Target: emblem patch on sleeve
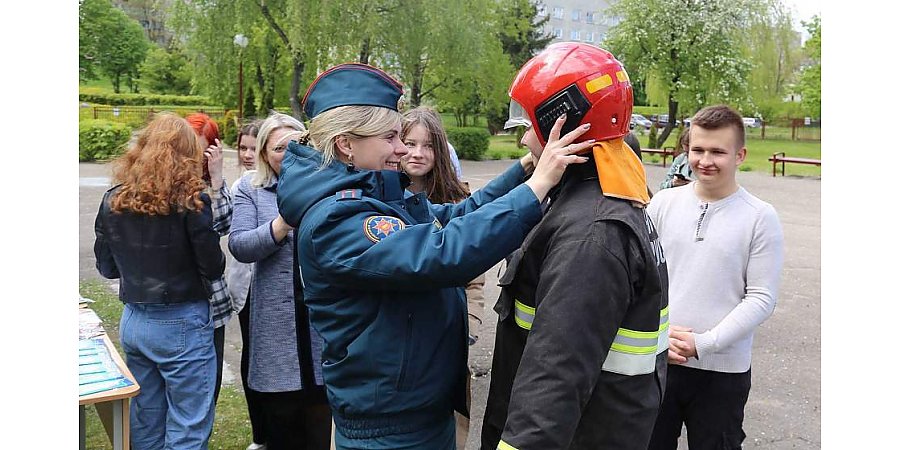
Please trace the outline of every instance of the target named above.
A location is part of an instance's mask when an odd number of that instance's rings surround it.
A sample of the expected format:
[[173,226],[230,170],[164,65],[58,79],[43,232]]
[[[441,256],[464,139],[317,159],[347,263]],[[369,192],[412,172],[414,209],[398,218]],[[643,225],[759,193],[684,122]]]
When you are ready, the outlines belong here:
[[400,219],[395,217],[379,215],[380,216],[371,216],[365,219],[363,226],[366,237],[373,242],[376,243],[397,231],[404,229],[407,225]]

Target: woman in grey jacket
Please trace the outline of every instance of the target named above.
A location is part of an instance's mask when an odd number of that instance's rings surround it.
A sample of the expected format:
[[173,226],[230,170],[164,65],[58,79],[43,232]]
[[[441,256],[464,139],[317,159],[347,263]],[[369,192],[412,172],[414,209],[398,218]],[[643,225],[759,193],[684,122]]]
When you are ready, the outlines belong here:
[[237,261],[256,264],[250,288],[250,354],[248,386],[258,392],[265,424],[268,449],[329,449],[331,435],[331,416],[325,395],[321,370],[322,339],[309,325],[299,282],[295,283],[293,247],[294,231],[279,215],[276,200],[278,177],[285,148],[292,132],[304,130],[303,124],[287,114],[274,113],[264,121],[257,137],[257,172],[242,177],[235,191],[234,210],[228,248]]

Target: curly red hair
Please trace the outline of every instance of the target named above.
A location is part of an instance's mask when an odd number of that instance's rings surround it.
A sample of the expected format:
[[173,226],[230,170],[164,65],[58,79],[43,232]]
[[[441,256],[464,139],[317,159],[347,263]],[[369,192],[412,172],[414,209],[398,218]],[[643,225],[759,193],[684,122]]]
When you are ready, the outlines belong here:
[[197,135],[185,119],[170,113],[158,113],[139,134],[136,142],[126,153],[116,160],[113,175],[115,182],[123,185],[111,201],[111,211],[116,212],[129,211],[151,215],[168,215],[174,210],[180,212],[185,210],[198,211],[204,206],[199,194],[207,187],[202,179],[202,151]]
[[208,144],[212,145],[215,144],[215,140],[220,138],[219,128],[216,122],[206,114],[202,113],[194,113],[185,117],[185,118],[197,135],[205,138]]

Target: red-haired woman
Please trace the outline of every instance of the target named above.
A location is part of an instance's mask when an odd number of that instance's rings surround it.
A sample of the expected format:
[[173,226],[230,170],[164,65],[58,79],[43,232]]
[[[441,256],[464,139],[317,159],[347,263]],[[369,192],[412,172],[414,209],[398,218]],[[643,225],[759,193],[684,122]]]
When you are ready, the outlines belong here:
[[[228,234],[230,230],[233,208],[233,199],[223,174],[223,151],[217,123],[207,115],[202,113],[193,113],[185,118],[197,135],[204,157],[203,162],[204,178],[208,185],[206,192],[211,198],[212,205],[213,229],[221,236]],[[216,402],[220,391],[223,369],[224,355],[225,326],[231,318],[233,310],[232,300],[226,283],[223,277],[210,280],[211,292],[209,300],[212,308],[214,332],[214,345],[216,356],[216,378],[214,396],[214,403]]]
[[212,317],[208,300],[208,280],[220,278],[224,270],[224,256],[219,246],[219,237],[212,227],[212,214],[201,169],[202,151],[196,135],[185,120],[175,115],[162,113],[156,116],[140,133],[134,146],[117,161],[113,176],[117,184],[104,195],[95,223],[96,238],[94,248],[98,271],[106,278],[119,279],[119,298],[125,305],[120,324],[120,338],[129,369],[142,389],[132,402],[130,418],[132,447],[140,448],[206,449],[213,421],[213,395],[215,376]]

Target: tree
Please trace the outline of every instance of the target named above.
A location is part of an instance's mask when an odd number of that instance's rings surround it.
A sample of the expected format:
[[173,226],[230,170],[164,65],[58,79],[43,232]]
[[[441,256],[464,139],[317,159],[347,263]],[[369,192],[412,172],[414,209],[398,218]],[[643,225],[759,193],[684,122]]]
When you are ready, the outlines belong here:
[[742,108],[743,112],[759,115],[768,120],[783,114],[786,109],[783,99],[800,65],[801,53],[799,34],[793,28],[793,19],[782,3],[776,0],[762,1],[763,8],[758,13],[751,15],[751,25],[746,36],[745,54],[753,66],[748,78],[750,97],[750,103]]
[[498,5],[498,14],[497,33],[504,52],[508,57],[513,67],[520,68],[539,51],[546,47],[553,39],[553,35],[542,33],[542,27],[550,19],[549,15],[540,20],[537,15],[537,3],[530,0],[502,0]]
[[691,109],[713,102],[741,103],[747,99],[747,75],[751,65],[741,52],[739,33],[749,25],[748,13],[759,7],[747,0],[621,0],[609,9],[607,13],[620,17],[620,22],[610,30],[609,37],[605,44],[622,61],[629,73],[640,73],[645,81],[649,101],[660,100],[652,93],[660,91],[665,92],[669,121],[658,138],[663,143],[674,128],[680,104]]
[[110,78],[115,92],[119,94],[121,82],[126,81],[135,91],[136,85],[132,82],[139,77],[139,65],[143,62],[150,45],[141,26],[123,12],[111,4],[109,0],[82,0],[79,10],[79,69],[81,80],[97,78],[98,71]]
[[[537,2],[529,0],[503,0],[497,3],[497,11],[496,15],[498,19],[495,29],[503,51],[507,56],[513,71],[517,70],[538,52],[547,46],[552,41],[553,35],[542,33],[542,27],[549,19],[549,15],[542,19],[538,18]],[[489,129],[492,134],[498,132],[502,127],[508,116],[509,102],[506,91],[511,80],[510,76],[506,86],[501,87],[503,94],[498,102],[493,102],[485,109]]]
[[801,97],[801,106],[804,112],[810,116],[817,118],[821,116],[821,19],[817,14],[808,22],[803,22],[810,36],[804,45],[804,51],[811,62],[801,73],[799,82]]
[[191,90],[191,80],[190,65],[185,55],[181,50],[174,48],[169,51],[153,45],[141,67],[141,85],[146,87],[149,91],[166,94],[187,95]]

